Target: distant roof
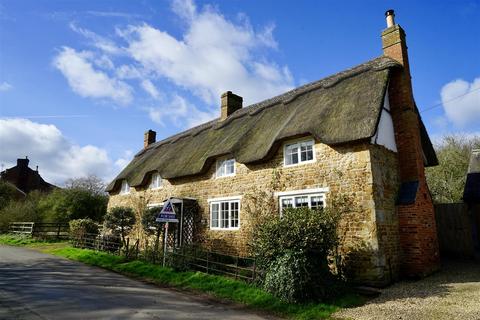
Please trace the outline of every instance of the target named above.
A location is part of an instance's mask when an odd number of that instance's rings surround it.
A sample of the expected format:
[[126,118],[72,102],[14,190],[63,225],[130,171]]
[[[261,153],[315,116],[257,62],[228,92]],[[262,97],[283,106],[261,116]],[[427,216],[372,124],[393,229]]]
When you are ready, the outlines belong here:
[[473,149],[472,152],[469,165],[463,198],[465,202],[470,203],[480,203],[480,149]]
[[[382,56],[347,70],[297,88],[278,96],[238,110],[223,121],[216,119],[155,143],[140,151],[129,164],[109,185],[106,190],[111,191],[118,188],[120,180],[126,179],[131,186],[139,186],[145,183],[150,172],[158,171],[162,177],[168,179],[199,174],[205,171],[217,156],[232,154],[239,163],[253,163],[262,161],[268,158],[284,139],[304,135],[311,135],[321,142],[330,145],[335,145],[348,142],[369,139],[375,134],[388,84],[390,69],[402,67],[395,60]],[[422,146],[427,160],[427,165],[437,165],[437,160],[428,135],[419,116],[421,127]]]
[[27,159],[17,159],[17,165],[13,167],[7,169],[0,173],[0,179],[8,182],[16,187],[20,191],[24,193],[28,193],[35,190],[44,191],[49,191],[57,187],[47,182],[40,176],[39,172],[28,167],[29,160]]

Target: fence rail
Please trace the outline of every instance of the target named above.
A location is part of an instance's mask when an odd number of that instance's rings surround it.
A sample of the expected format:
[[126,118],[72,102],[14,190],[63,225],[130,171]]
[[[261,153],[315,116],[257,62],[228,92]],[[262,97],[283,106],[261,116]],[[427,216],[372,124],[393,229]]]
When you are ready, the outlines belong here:
[[228,255],[212,251],[206,250],[197,246],[191,246],[168,250],[164,260],[163,246],[159,243],[154,242],[149,244],[147,240],[141,246],[139,240],[131,241],[128,237],[124,243],[118,238],[112,237],[108,237],[92,234],[84,234],[72,239],[72,242],[75,247],[109,252],[114,254],[121,255],[129,259],[137,259],[160,265],[165,260],[167,266],[182,269],[194,270],[210,274],[217,274],[243,280],[249,282],[255,281],[261,273],[257,268],[255,259],[246,257]]
[[29,235],[33,237],[48,239],[52,238],[59,239],[69,239],[69,225],[62,223],[45,223],[23,222],[13,222],[9,224],[9,232],[18,234],[22,234]]
[[11,222],[9,225],[9,231],[12,233],[23,234],[27,234],[31,235],[33,230],[34,224],[34,222]]

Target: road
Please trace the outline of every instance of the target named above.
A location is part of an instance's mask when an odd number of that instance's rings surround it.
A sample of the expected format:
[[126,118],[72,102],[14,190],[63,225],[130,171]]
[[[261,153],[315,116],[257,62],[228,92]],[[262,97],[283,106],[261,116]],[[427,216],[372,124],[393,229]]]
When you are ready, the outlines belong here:
[[213,302],[201,297],[197,297],[158,287],[134,280],[112,272],[27,249],[0,245],[0,320],[33,319],[51,320],[60,319],[204,319],[269,319],[238,306]]

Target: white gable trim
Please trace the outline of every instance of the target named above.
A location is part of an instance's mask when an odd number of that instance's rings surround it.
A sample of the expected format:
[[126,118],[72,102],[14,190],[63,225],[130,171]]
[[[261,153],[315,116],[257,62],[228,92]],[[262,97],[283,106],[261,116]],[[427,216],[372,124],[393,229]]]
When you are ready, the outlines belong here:
[[397,152],[393,122],[390,112],[390,108],[388,94],[388,90],[386,90],[384,100],[384,104],[381,113],[380,118],[375,135],[371,139],[371,143],[374,144],[381,145],[390,150]]

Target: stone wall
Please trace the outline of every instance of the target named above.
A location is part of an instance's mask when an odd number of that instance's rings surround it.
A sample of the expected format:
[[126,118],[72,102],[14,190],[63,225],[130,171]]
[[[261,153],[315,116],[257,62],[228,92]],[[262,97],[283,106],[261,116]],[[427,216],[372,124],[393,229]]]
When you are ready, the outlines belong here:
[[[141,196],[144,203],[159,203],[170,197],[191,197],[198,200],[203,223],[202,234],[204,245],[213,249],[236,255],[249,255],[249,248],[253,218],[246,209],[249,194],[264,194],[272,204],[277,215],[278,209],[278,198],[273,197],[275,192],[320,188],[330,188],[326,194],[327,204],[332,195],[341,194],[353,199],[352,211],[341,221],[341,253],[347,256],[350,251],[357,250],[358,254],[352,256],[356,259],[346,259],[354,276],[362,281],[374,283],[379,277],[385,280],[386,261],[396,266],[397,262],[395,255],[397,251],[396,244],[390,243],[396,240],[398,232],[395,228],[393,199],[396,191],[396,155],[380,146],[372,146],[368,142],[333,147],[317,142],[315,146],[316,162],[288,167],[283,167],[283,147],[279,147],[271,159],[261,164],[251,165],[236,163],[236,175],[231,177],[214,178],[215,164],[204,175],[165,181],[162,188],[155,190],[131,190],[130,194],[126,195],[111,194],[109,207],[124,205],[133,207]],[[240,214],[240,229],[235,231],[219,230],[209,230],[210,221],[208,199],[242,195]],[[376,219],[382,222],[381,229],[377,228]],[[373,250],[361,251],[362,246]],[[395,272],[395,268],[388,272]],[[378,252],[385,250],[389,252]]]

